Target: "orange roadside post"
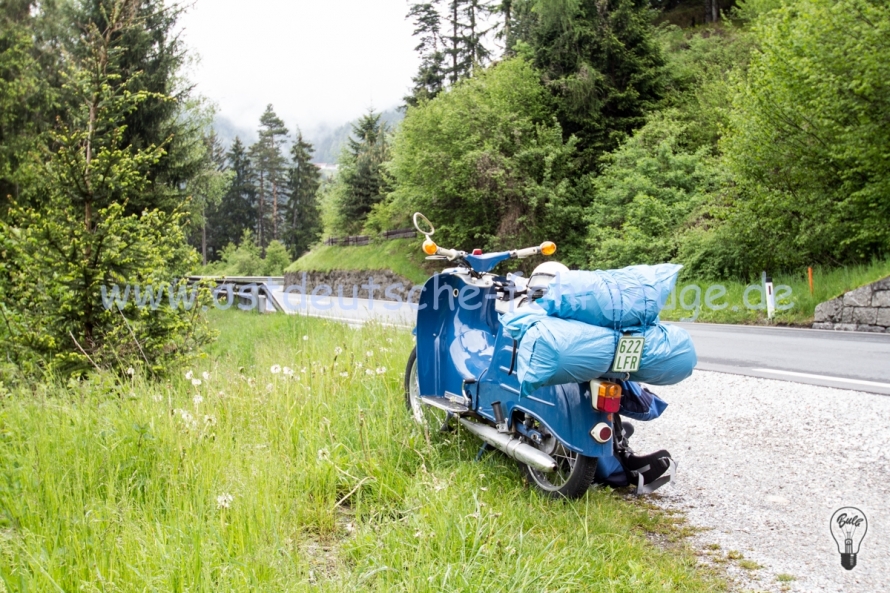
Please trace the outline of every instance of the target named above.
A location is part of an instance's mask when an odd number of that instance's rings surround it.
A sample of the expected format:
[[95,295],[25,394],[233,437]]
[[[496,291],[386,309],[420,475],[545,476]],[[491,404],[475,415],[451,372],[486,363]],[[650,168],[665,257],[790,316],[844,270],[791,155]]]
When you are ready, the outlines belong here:
[[813,267],[809,267],[808,269],[808,273],[809,289],[811,294],[815,293],[814,292]]

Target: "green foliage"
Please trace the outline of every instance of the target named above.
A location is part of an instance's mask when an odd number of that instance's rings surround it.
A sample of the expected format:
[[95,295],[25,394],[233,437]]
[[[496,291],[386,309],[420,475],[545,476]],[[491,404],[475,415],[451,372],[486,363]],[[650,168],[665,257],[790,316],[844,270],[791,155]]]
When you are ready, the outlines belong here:
[[262,269],[262,275],[267,276],[283,276],[285,270],[291,263],[291,259],[287,247],[281,241],[273,240],[267,247]]
[[207,212],[208,242],[208,250],[214,260],[221,257],[222,250],[231,243],[237,243],[241,238],[245,229],[256,229],[256,212],[254,207],[257,189],[254,183],[250,160],[247,154],[247,149],[237,137],[226,155],[226,165],[232,176],[224,194],[218,204],[211,204]]
[[595,199],[587,211],[586,219],[590,226],[590,265],[599,268],[614,268],[637,264],[654,264],[676,259],[685,228],[694,214],[721,182],[718,166],[707,145],[692,152],[683,148],[682,143],[688,127],[672,118],[673,113],[663,113],[653,117],[625,143],[606,157],[602,175],[593,181]]
[[466,249],[508,246],[513,249],[523,242],[531,244],[548,238],[546,234],[565,224],[559,236],[565,241],[572,241],[572,226],[578,233],[581,221],[567,212],[578,199],[568,179],[573,171],[574,141],[563,142],[561,128],[550,116],[550,98],[532,67],[521,58],[502,62],[431,101],[409,110],[394,143],[391,170],[396,186],[387,207],[405,216],[415,211],[423,211],[437,226],[437,240],[444,245]]
[[220,260],[203,267],[202,275],[243,276],[281,276],[292,261],[286,246],[280,241],[274,240],[269,243],[264,257],[253,233],[250,229],[245,229],[238,245],[230,242],[220,253]]
[[264,250],[270,241],[278,238],[283,211],[278,208],[284,202],[283,192],[286,181],[286,160],[281,151],[288,134],[287,128],[269,104],[260,119],[259,140],[250,147],[249,153],[255,180],[257,201],[256,206],[257,238],[260,248]]
[[615,148],[620,141],[645,122],[646,113],[657,107],[663,96],[665,83],[664,58],[654,37],[648,0],[528,0],[532,9],[526,12],[525,36],[521,53],[531,56],[545,83],[556,99],[555,110],[566,139],[574,135],[578,140],[578,150],[584,170],[594,170],[601,155]]
[[389,270],[417,284],[423,284],[432,274],[435,268],[428,266],[421,248],[421,241],[417,239],[398,239],[361,246],[332,246],[320,245],[287,267],[287,272],[349,270]]
[[737,245],[737,271],[744,273],[764,267],[772,269],[816,263],[863,261],[890,250],[890,132],[885,118],[890,111],[890,41],[890,5],[866,0],[802,0],[766,13],[753,27],[759,50],[753,55],[747,79],[740,83],[734,103],[730,130],[722,145],[730,169],[738,185],[726,212],[727,224],[720,230]]

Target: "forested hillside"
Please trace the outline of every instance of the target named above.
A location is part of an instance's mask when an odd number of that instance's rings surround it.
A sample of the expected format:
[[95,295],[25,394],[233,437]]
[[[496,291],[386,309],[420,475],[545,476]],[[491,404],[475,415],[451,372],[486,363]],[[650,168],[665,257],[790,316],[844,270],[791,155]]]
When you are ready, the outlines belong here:
[[[436,221],[442,242],[462,248],[499,248],[559,237],[563,261],[578,267],[608,267],[676,260],[698,277],[741,278],[803,266],[857,263],[886,255],[890,247],[890,140],[886,118],[890,110],[890,5],[880,0],[746,0],[737,5],[652,3],[641,0],[517,0],[495,3],[460,0],[411,4],[422,64],[399,132],[381,139],[365,175],[350,165],[360,154],[345,155],[346,172],[323,194],[326,233],[371,232],[408,225],[410,212],[421,210]],[[500,55],[483,47],[492,36],[506,48]],[[481,13],[495,30],[480,30]]]

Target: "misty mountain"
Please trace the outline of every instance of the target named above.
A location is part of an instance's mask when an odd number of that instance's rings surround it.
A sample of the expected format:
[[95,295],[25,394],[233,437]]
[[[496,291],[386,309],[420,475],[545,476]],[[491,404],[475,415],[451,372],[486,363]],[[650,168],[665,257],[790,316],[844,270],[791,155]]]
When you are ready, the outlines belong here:
[[[357,118],[332,130],[322,130],[313,135],[310,139],[315,148],[313,162],[332,164],[336,163],[343,147],[346,143],[353,127],[360,119]],[[394,129],[404,118],[404,112],[396,108],[382,112],[381,122],[385,122],[390,130]]]
[[[354,126],[360,119],[356,119],[336,127],[324,124],[314,126],[313,132],[304,132],[305,136],[315,147],[313,162],[317,164],[335,164]],[[227,150],[238,136],[245,145],[253,144],[258,138],[256,129],[242,127],[223,115],[214,116],[213,128],[222,144]],[[404,112],[394,108],[382,112],[381,121],[385,123],[390,130],[394,129],[404,117]],[[291,129],[292,137],[296,128]]]

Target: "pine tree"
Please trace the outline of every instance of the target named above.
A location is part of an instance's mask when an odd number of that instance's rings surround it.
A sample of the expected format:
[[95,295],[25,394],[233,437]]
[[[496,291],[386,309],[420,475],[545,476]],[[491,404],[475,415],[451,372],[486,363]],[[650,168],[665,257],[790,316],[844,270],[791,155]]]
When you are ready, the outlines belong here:
[[286,161],[281,151],[282,146],[286,140],[288,133],[283,121],[275,113],[271,103],[260,118],[259,139],[249,150],[257,180],[257,239],[263,252],[269,241],[278,238],[280,218],[280,190],[285,183]]
[[385,125],[380,122],[381,115],[371,110],[354,125],[353,131],[341,161],[340,182],[343,186],[338,205],[338,209],[341,220],[347,230],[358,230],[374,205],[382,200],[388,189],[381,166],[388,159],[389,149],[386,136],[387,130]]
[[526,23],[521,28],[533,51],[535,64],[542,72],[543,80],[556,98],[557,115],[566,138],[576,136],[582,163],[586,169],[596,169],[601,155],[615,148],[622,139],[644,123],[646,113],[657,106],[663,95],[665,76],[664,59],[654,37],[648,0],[577,0],[572,2],[548,0],[529,0],[532,10],[525,10]]
[[414,20],[415,29],[413,35],[418,38],[418,45],[414,48],[421,58],[421,64],[417,74],[411,79],[414,83],[412,94],[404,99],[407,105],[416,106],[420,101],[432,99],[442,91],[446,80],[444,48],[441,27],[441,18],[438,7],[440,0],[433,0],[432,2],[413,4],[407,17]]
[[305,140],[298,129],[296,140],[291,149],[291,165],[288,171],[288,181],[287,186],[288,200],[286,208],[287,230],[284,242],[294,259],[299,258],[319,238],[321,231],[321,221],[317,196],[321,181],[321,170],[311,162],[314,147]]
[[256,211],[257,189],[254,183],[254,176],[246,147],[237,136],[225,157],[226,168],[231,174],[230,181],[220,202],[208,210],[207,218],[208,236],[207,242],[208,258],[215,260],[219,258],[224,248],[230,244],[238,244],[245,230],[256,228]]
[[[122,144],[137,150],[148,150],[152,147],[162,147],[164,151],[160,159],[148,169],[149,188],[126,205],[127,212],[138,213],[147,208],[157,207],[169,212],[181,205],[187,196],[185,185],[207,165],[202,149],[205,132],[196,118],[186,116],[192,108],[190,101],[190,87],[183,83],[180,73],[186,59],[186,49],[177,29],[177,22],[185,9],[182,5],[161,0],[141,0],[125,3],[137,25],[116,33],[110,40],[109,50],[116,54],[119,65],[119,77],[109,84],[135,92],[144,91],[150,95],[125,116],[125,129]],[[105,27],[108,18],[121,0],[80,0],[71,4],[72,33],[68,36],[69,52],[82,60],[92,48],[82,42],[81,32],[85,26]]]

